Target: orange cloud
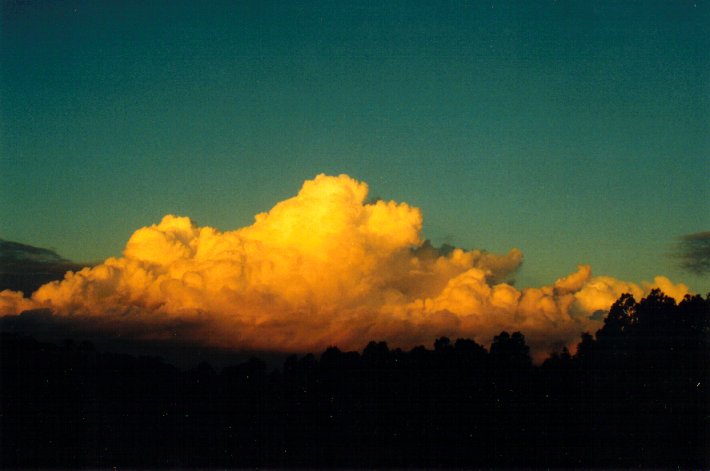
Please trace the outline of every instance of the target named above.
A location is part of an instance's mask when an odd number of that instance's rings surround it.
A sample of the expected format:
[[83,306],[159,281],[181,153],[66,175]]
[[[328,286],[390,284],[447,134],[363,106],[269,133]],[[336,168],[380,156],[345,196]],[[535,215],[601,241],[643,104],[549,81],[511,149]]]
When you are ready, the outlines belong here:
[[296,351],[316,351],[334,343],[343,348],[360,348],[371,339],[384,339],[404,348],[430,342],[435,336],[472,337],[485,343],[502,330],[522,330],[539,353],[553,346],[574,343],[582,331],[598,329],[601,322],[591,315],[607,308],[625,291],[638,297],[657,286],[678,300],[689,290],[662,277],[642,286],[608,277],[593,277],[588,265],[548,286],[520,290],[504,282],[522,264],[522,254],[517,248],[502,256],[478,250],[438,251],[421,238],[422,215],[418,208],[391,201],[367,202],[368,186],[345,175],[335,177],[320,175],[304,184],[297,196],[276,204],[269,212],[258,214],[251,226],[225,232],[209,227],[198,227],[189,218],[166,215],[159,224],[137,230],[128,241],[122,258],[110,258],[95,267],[67,273],[63,281],[45,284],[28,299],[12,291],[0,292],[0,314],[11,315],[32,308],[49,308],[57,316],[111,319],[112,323],[143,325],[149,337],[152,324],[157,332],[170,322],[183,321],[193,327],[184,331],[191,341],[232,348]]

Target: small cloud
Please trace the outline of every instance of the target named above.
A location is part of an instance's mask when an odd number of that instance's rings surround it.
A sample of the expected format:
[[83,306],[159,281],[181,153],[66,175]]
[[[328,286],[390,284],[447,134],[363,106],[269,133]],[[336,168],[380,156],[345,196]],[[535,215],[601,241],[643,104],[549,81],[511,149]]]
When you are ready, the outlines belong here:
[[5,263],[13,261],[21,262],[25,263],[31,261],[39,263],[55,263],[68,261],[61,257],[53,250],[33,246],[16,242],[0,239],[0,259]]
[[678,251],[673,255],[676,257],[681,268],[697,275],[704,275],[710,273],[710,231],[705,231],[681,236],[678,246]]
[[0,290],[9,289],[22,292],[26,297],[43,285],[51,281],[61,280],[67,272],[80,270],[83,266],[63,258],[53,250],[6,240],[0,239]]

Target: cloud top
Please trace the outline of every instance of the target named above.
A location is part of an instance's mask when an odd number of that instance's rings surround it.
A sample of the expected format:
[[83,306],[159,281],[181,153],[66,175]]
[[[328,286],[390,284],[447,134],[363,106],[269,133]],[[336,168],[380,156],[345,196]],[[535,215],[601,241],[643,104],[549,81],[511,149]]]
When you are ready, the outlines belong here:
[[346,176],[320,176],[305,182],[297,195],[256,216],[252,225],[224,233],[212,227],[198,227],[190,218],[166,215],[159,224],[139,229],[129,238],[122,257],[108,259],[96,266],[67,273],[62,281],[45,284],[28,299],[12,291],[0,292],[0,314],[11,315],[30,308],[49,308],[57,316],[112,320],[104,325],[140,325],[143,337],[165,330],[172,322],[190,326],[179,331],[188,341],[230,348],[293,351],[312,351],[336,344],[343,348],[359,348],[371,339],[383,339],[405,348],[429,342],[438,335],[473,337],[485,343],[502,330],[522,330],[537,351],[573,343],[582,331],[599,328],[594,312],[605,310],[625,291],[640,297],[656,285],[677,299],[687,293],[687,287],[658,276],[653,283],[639,285],[606,277],[593,277],[589,266],[581,265],[578,270],[548,286],[520,290],[505,282],[522,264],[522,253],[514,248],[502,256],[479,250],[437,249],[421,238],[422,216],[420,210],[407,204],[381,200],[369,201],[367,185]]

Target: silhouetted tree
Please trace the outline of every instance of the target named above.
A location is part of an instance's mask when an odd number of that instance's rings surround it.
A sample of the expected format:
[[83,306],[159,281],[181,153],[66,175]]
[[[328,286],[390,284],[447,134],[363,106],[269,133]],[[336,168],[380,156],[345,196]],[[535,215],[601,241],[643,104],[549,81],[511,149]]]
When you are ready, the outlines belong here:
[[610,310],[604,321],[604,326],[597,333],[597,337],[607,337],[618,338],[628,333],[634,319],[635,308],[637,304],[633,296],[629,293],[625,293],[612,305]]
[[434,343],[434,348],[436,352],[442,353],[446,351],[449,351],[453,349],[453,347],[449,338],[447,337],[441,337],[437,339],[436,339]]
[[504,331],[499,335],[494,337],[490,352],[491,359],[496,367],[524,369],[530,367],[532,363],[529,347],[525,343],[525,339],[523,334],[519,332],[514,332],[511,336],[508,332]]

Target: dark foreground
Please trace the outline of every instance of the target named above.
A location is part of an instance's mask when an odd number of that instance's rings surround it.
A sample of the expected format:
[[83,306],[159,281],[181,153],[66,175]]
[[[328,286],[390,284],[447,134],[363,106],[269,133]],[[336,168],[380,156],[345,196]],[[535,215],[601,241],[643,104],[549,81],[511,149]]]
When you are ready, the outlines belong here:
[[270,372],[258,358],[215,372],[207,363],[185,372],[154,358],[99,353],[88,343],[45,344],[16,334],[2,334],[0,464],[3,469],[33,467],[88,468],[227,467],[498,467],[709,468],[708,352],[710,299],[697,296],[678,304],[656,291],[639,303],[625,295],[616,302],[596,337],[584,334],[574,357],[564,351],[552,355],[542,366],[533,366],[522,334],[501,333],[488,351],[471,340],[437,339],[432,351],[420,346],[410,351],[390,350],[385,343],[371,342],[361,354],[330,348],[317,358],[312,355],[288,358],[281,370]]

